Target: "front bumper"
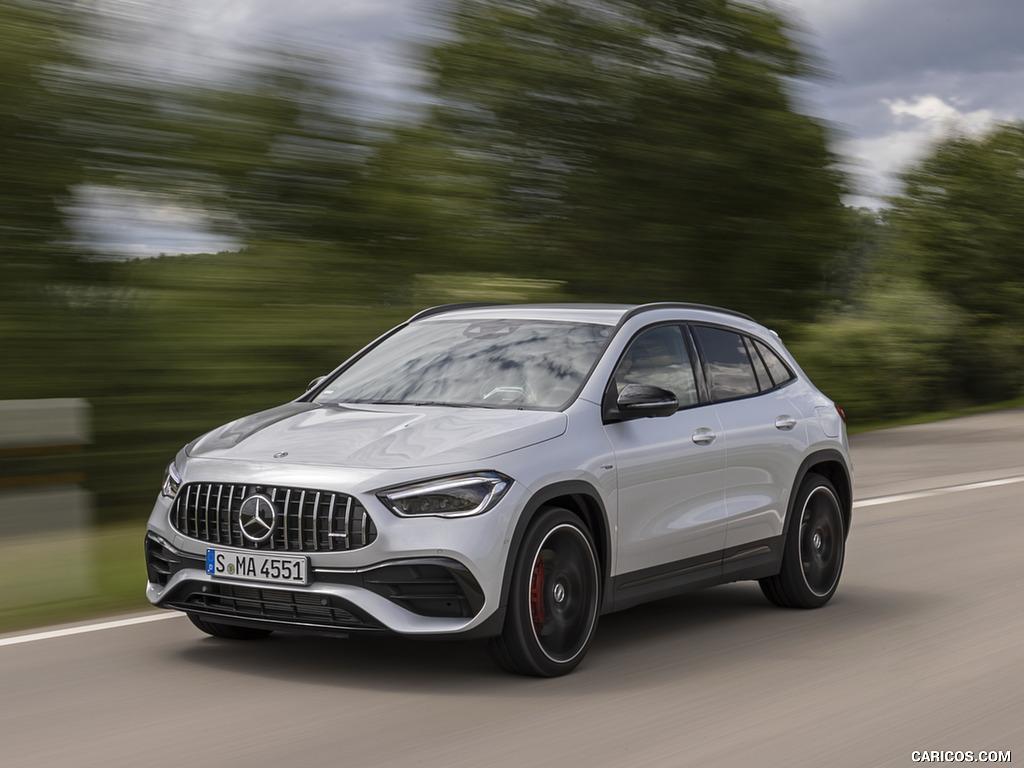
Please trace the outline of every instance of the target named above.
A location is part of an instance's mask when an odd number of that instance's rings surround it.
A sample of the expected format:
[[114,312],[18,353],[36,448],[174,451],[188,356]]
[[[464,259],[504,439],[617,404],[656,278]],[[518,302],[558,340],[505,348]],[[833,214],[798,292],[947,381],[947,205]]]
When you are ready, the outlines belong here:
[[401,625],[390,625],[374,616],[374,606],[380,611],[379,599],[387,602],[386,617],[396,609],[410,615],[420,631],[432,629],[436,632],[459,631],[480,614],[485,602],[481,586],[465,566],[452,559],[439,557],[390,561],[366,568],[347,570],[312,567],[310,585],[295,587],[216,578],[205,573],[205,557],[180,551],[157,534],[148,533],[145,542],[149,599],[158,606],[200,614],[215,619],[302,631],[344,634],[355,631],[401,631]]
[[[420,519],[400,518],[384,508],[371,493],[354,495],[372,517],[371,535],[356,535],[354,548],[326,551],[321,547],[285,550],[308,558],[308,583],[304,585],[279,585],[211,575],[206,572],[206,549],[252,553],[252,545],[220,533],[211,511],[208,525],[205,507],[190,499],[188,521],[177,514],[172,501],[160,496],[150,517],[146,539],[147,597],[156,606],[202,614],[211,620],[296,631],[341,634],[366,631],[383,631],[410,636],[485,636],[500,633],[503,618],[502,585],[514,521],[526,490],[515,485],[496,507],[478,516],[453,519],[426,517]],[[347,530],[343,514],[335,514],[340,530]],[[238,526],[238,509],[234,509],[231,529]]]

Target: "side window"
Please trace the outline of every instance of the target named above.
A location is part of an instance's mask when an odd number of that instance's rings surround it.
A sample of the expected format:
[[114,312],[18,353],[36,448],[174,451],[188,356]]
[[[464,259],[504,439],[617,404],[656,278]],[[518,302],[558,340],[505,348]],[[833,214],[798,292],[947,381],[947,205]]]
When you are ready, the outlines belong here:
[[698,399],[693,369],[680,326],[659,326],[642,332],[630,345],[619,364],[613,377],[617,394],[628,384],[642,384],[660,387],[673,393],[682,407],[698,404]]
[[762,358],[759,354],[755,347],[755,341],[749,337],[745,337],[746,346],[747,352],[753,366],[759,387],[763,392],[771,389],[775,386]]
[[696,326],[692,329],[699,339],[704,354],[711,387],[712,401],[729,400],[756,394],[760,391],[754,369],[747,351],[743,336],[735,332],[724,329],[701,326]]
[[774,386],[778,386],[791,380],[796,377],[789,368],[779,356],[767,345],[759,340],[755,340],[756,348],[768,369],[772,378]]

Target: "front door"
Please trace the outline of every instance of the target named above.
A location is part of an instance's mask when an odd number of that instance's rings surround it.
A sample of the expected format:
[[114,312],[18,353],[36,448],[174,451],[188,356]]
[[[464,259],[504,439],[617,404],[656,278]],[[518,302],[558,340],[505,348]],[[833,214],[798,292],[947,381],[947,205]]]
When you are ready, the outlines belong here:
[[615,453],[618,489],[617,576],[637,573],[637,580],[656,580],[662,575],[677,574],[713,561],[725,546],[725,503],[726,442],[714,406],[699,403],[691,352],[679,325],[663,325],[645,329],[632,341],[617,368],[613,384],[615,396],[627,384],[653,385],[673,392],[681,404],[679,410],[669,417],[641,418],[609,424],[604,427]]

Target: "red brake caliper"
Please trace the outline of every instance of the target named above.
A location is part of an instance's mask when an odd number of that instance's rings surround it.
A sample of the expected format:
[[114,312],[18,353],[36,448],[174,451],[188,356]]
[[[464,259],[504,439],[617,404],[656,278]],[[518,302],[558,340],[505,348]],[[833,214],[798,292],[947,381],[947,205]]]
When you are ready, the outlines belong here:
[[545,622],[544,593],[545,572],[543,560],[539,557],[534,564],[530,588],[530,600],[531,614],[535,629],[539,634]]

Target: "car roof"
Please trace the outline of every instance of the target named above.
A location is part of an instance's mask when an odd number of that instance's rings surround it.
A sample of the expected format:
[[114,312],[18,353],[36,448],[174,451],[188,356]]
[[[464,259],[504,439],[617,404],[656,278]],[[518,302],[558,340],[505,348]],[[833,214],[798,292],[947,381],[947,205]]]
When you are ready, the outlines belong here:
[[628,317],[648,311],[663,310],[695,311],[718,313],[753,321],[749,316],[735,311],[701,304],[665,302],[639,305],[625,304],[460,304],[438,306],[425,310],[410,318],[409,322],[440,317],[466,319],[523,319],[582,322],[613,326],[618,325]]

